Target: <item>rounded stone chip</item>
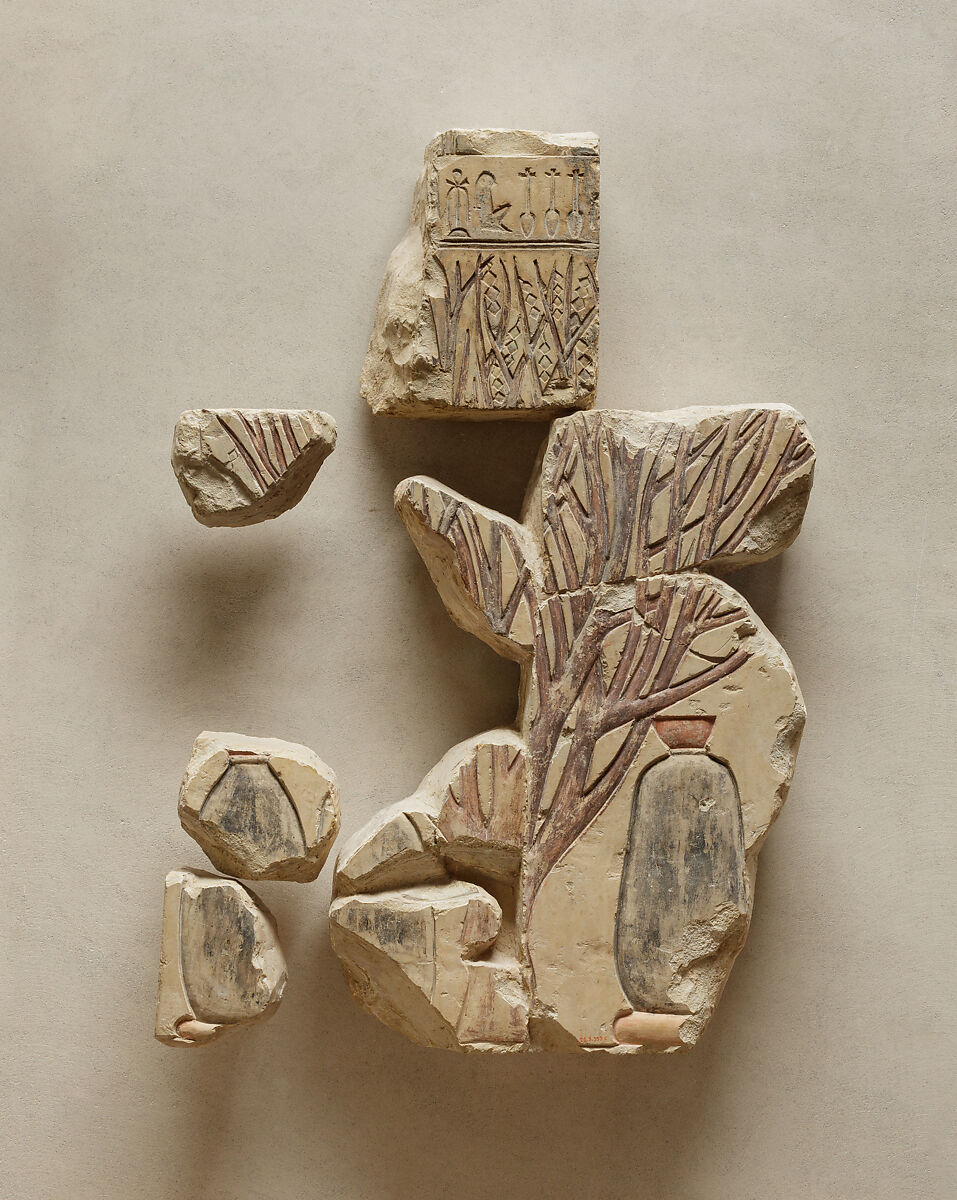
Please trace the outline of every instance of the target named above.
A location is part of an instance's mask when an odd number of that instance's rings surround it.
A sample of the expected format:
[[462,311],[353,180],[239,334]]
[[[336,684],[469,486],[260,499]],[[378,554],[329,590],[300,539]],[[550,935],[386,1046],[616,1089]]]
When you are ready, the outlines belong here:
[[231,1030],[269,1017],[280,1003],[287,979],[286,965],[273,916],[257,896],[237,881],[183,868],[169,872],[166,877],[155,1033],[156,1038],[167,1045],[192,1046],[208,1042]]
[[180,790],[179,815],[183,828],[197,841],[217,869],[242,879],[308,882],[317,878],[340,828],[338,789],[335,773],[315,753],[303,745],[233,733],[202,732],[196,739]]

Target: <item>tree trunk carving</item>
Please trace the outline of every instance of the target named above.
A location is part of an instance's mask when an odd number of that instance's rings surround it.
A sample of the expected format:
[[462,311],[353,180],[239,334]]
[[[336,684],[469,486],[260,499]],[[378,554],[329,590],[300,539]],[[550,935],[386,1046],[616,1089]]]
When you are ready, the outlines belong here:
[[[520,855],[515,912],[517,962],[526,970],[533,1007],[536,969],[528,932],[546,879],[619,793],[646,746],[655,718],[740,673],[766,641],[745,601],[705,572],[769,558],[791,543],[798,533],[812,480],[814,452],[802,420],[789,408],[691,409],[658,417],[640,413],[582,412],[554,423],[521,522],[475,504],[433,480],[418,477],[404,481],[396,491],[396,507],[455,622],[523,666],[517,737],[523,749],[524,789],[500,786],[514,805]],[[444,854],[440,830],[430,853]],[[432,773],[419,795],[435,790]]]

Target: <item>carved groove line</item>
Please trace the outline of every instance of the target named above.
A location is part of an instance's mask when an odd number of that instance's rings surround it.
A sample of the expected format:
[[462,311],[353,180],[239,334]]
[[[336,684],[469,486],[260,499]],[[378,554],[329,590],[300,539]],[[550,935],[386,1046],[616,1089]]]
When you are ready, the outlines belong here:
[[[301,453],[302,447],[296,435],[288,413],[282,413],[278,425],[270,413],[258,418],[239,411],[228,414],[216,414],[218,423],[228,436],[248,468],[262,494],[278,480],[291,462]],[[271,440],[275,458],[270,455],[268,447]],[[281,435],[285,435],[286,446]]]
[[515,407],[520,404],[538,407],[548,403],[547,394],[558,385],[572,388],[575,393],[594,387],[594,348],[585,338],[598,316],[597,282],[592,264],[579,253],[569,252],[563,269],[557,257],[544,275],[540,261],[523,249],[522,253],[475,254],[474,266],[463,281],[462,258],[434,256],[445,281],[444,296],[430,301],[440,366],[452,372],[455,403],[486,409]]

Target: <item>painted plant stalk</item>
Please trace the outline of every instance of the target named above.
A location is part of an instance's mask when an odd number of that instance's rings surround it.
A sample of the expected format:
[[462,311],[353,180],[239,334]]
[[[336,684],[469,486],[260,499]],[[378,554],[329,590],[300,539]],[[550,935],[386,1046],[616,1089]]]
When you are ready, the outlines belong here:
[[[813,476],[814,451],[801,418],[788,408],[689,409],[660,415],[605,411],[580,413],[554,422],[521,522],[478,506],[431,479],[409,478],[396,489],[396,507],[454,620],[522,667],[518,730],[494,730],[450,751],[411,799],[385,812],[340,854],[332,921],[333,939],[359,1001],[417,1041],[459,1048],[677,1049],[694,1043],[715,1005],[749,921],[757,849],[786,795],[805,713],[789,660],[740,595],[708,572],[766,559],[788,546],[799,531]],[[463,914],[450,948],[422,940],[430,921],[453,893]],[[635,1008],[629,945],[653,956],[656,984]],[[659,920],[634,892],[643,876],[677,907]],[[698,718],[703,745],[669,745],[669,729],[680,718]],[[645,771],[671,756],[669,788],[641,786]],[[728,772],[718,819],[708,781],[719,778],[703,759]],[[738,882],[716,887],[714,874],[736,863]],[[470,936],[482,910],[483,938]],[[651,820],[648,804],[672,815]],[[483,895],[460,895],[464,880]]]

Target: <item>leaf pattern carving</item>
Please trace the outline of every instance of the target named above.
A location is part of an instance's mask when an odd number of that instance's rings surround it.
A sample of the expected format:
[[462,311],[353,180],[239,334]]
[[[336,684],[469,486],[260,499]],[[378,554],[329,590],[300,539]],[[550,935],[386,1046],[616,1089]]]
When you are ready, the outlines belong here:
[[395,503],[454,620],[503,654],[524,663],[520,731],[525,743],[526,795],[521,893],[524,924],[546,875],[623,785],[657,714],[733,673],[749,658],[745,638],[754,629],[746,615],[701,568],[764,558],[787,546],[799,530],[813,474],[814,451],[803,423],[793,410],[769,407],[683,411],[660,419],[637,413],[583,412],[553,423],[539,478],[520,523],[481,507],[432,480],[413,478],[398,486]]
[[706,418],[695,424],[647,421],[640,439],[622,436],[601,412],[578,414],[562,423],[546,454],[541,495],[546,591],[574,591],[581,587],[690,569],[734,557],[744,546],[753,522],[790,488],[809,489],[814,452],[802,422],[789,410],[739,409],[724,417]]

